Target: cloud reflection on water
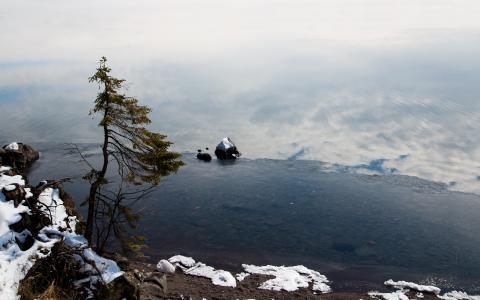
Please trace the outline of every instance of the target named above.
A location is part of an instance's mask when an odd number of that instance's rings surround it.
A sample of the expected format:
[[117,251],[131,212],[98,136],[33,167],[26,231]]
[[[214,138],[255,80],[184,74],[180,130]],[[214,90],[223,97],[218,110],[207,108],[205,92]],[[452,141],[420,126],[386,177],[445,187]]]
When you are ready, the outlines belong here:
[[[315,18],[302,8],[295,7],[290,18],[299,21],[304,13],[307,19],[284,30],[276,28],[288,10],[284,6],[273,19],[263,19],[268,2],[252,12],[252,25],[245,20],[227,20],[234,12],[222,6],[218,9],[228,15],[220,17],[232,32],[219,30],[216,37],[211,21],[203,20],[199,29],[206,34],[205,41],[191,35],[183,36],[177,34],[196,32],[194,26],[182,23],[175,34],[156,40],[154,33],[163,34],[166,29],[142,27],[133,21],[131,28],[120,26],[120,16],[129,14],[129,8],[146,14],[145,22],[154,22],[155,18],[141,7],[120,6],[117,16],[107,14],[112,28],[101,22],[96,12],[87,18],[94,26],[89,27],[79,18],[67,19],[69,9],[61,4],[57,9],[60,16],[49,21],[40,15],[32,16],[30,30],[14,19],[16,10],[0,21],[20,29],[21,35],[4,32],[1,36],[13,43],[0,57],[0,111],[5,112],[0,120],[0,140],[71,142],[95,142],[100,132],[87,115],[97,89],[86,81],[100,55],[109,55],[114,72],[129,81],[129,93],[153,108],[153,128],[167,133],[179,151],[193,151],[198,148],[215,145],[222,136],[229,135],[234,139],[246,157],[261,157],[287,159],[314,159],[347,166],[370,173],[400,173],[452,184],[452,189],[480,192],[479,169],[480,85],[480,62],[477,58],[480,48],[480,31],[465,7],[460,6],[464,19],[445,20],[434,18],[423,23],[415,17],[417,29],[396,20],[386,29],[376,26],[355,30],[356,23],[367,24],[366,20],[348,22],[349,32],[340,28],[307,30]],[[160,13],[172,24],[187,17],[189,9],[166,1],[167,11]],[[41,49],[38,53],[26,48],[30,38]],[[434,9],[448,11],[448,2],[436,2]],[[249,11],[249,4],[235,4],[240,13]],[[382,24],[390,24],[379,14],[374,19]],[[100,40],[101,34],[111,34],[112,40]],[[68,41],[68,33],[81,35]],[[92,9],[79,8],[80,16]],[[201,16],[212,13],[202,7]],[[139,15],[133,13],[131,17],[140,22]],[[264,24],[260,31],[253,25]],[[333,39],[336,31],[341,38]],[[50,36],[38,42],[48,32]],[[409,6],[397,8],[408,11]],[[366,33],[360,40],[358,33]]]

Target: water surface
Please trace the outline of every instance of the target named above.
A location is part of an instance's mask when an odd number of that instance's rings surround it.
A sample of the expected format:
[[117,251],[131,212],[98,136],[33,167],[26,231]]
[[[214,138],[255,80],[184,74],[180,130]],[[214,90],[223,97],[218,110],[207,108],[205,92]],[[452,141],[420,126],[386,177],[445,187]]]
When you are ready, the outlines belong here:
[[[302,264],[319,270],[333,280],[333,287],[339,290],[358,290],[382,287],[383,281],[392,278],[434,284],[444,288],[457,288],[478,294],[480,285],[480,237],[477,233],[480,226],[480,197],[476,195],[449,191],[445,185],[407,176],[391,175],[378,176],[332,172],[329,164],[316,161],[294,161],[259,159],[240,159],[234,162],[225,163],[215,160],[209,163],[196,160],[193,155],[187,153],[183,155],[187,165],[176,174],[165,178],[158,189],[135,207],[142,215],[139,233],[148,236],[146,254],[155,260],[179,253],[231,270],[239,270],[240,263],[271,264]],[[89,188],[80,178],[85,171],[77,156],[65,156],[60,146],[44,146],[41,159],[34,167],[29,177],[34,182],[43,178],[73,177],[74,183],[65,185],[79,204],[86,196]]]

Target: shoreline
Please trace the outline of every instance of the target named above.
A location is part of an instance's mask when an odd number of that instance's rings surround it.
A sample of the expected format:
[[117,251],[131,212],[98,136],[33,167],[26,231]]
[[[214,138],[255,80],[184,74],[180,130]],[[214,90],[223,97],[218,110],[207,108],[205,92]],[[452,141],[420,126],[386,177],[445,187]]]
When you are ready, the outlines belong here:
[[[237,287],[224,287],[212,284],[209,278],[187,275],[178,270],[173,274],[168,274],[166,278],[167,281],[168,291],[158,299],[190,299],[194,300],[213,299],[221,300],[240,299],[277,299],[281,300],[286,299],[342,299],[346,300],[371,299],[381,299],[368,296],[369,291],[361,292],[345,292],[333,291],[329,293],[321,294],[314,294],[311,289],[311,285],[307,288],[300,288],[293,292],[267,290],[257,288],[261,283],[273,278],[273,276],[261,275],[256,274],[246,277],[243,281],[237,282]],[[135,261],[130,261],[130,268],[132,273],[140,273],[147,274],[155,271],[155,266],[151,263]],[[409,299],[438,299],[434,294],[422,293],[424,297],[416,297],[418,292],[411,291],[406,293]]]
[[[376,291],[389,290],[381,284],[389,278],[384,278],[378,284],[379,289],[366,289],[359,292],[350,292],[335,288],[334,287],[333,292],[319,295],[315,295],[312,290],[312,285],[308,288],[300,288],[297,290],[289,292],[283,291],[272,291],[258,288],[260,284],[273,278],[267,275],[253,274],[243,281],[237,281],[238,286],[234,288],[222,287],[212,284],[211,279],[183,274],[180,270],[167,277],[168,291],[165,295],[159,295],[159,299],[184,299],[181,297],[189,297],[201,299],[205,298],[220,299],[243,299],[247,298],[262,299],[269,299],[273,298],[280,299],[289,299],[293,298],[304,299],[356,299],[369,297],[368,292],[374,290]],[[128,267],[134,274],[136,269],[141,268],[143,273],[155,273],[154,264],[133,259],[131,263],[134,268]],[[290,263],[296,259],[284,259],[282,263]],[[379,269],[380,274],[388,273]],[[277,254],[277,258],[286,256]],[[234,265],[231,259],[229,265]],[[66,195],[61,198],[68,198]],[[77,211],[75,207],[72,211]],[[225,268],[229,270],[234,268]],[[322,267],[314,269],[322,269]],[[476,300],[478,298],[470,298]],[[299,263],[306,263],[302,261]],[[434,298],[438,297],[432,296]]]

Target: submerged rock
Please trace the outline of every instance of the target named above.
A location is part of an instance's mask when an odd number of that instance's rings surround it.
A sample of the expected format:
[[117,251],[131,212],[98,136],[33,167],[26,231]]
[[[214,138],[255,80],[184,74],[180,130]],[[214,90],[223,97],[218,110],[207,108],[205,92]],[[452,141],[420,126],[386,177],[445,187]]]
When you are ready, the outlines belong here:
[[234,143],[229,137],[226,137],[222,139],[222,140],[217,146],[215,150],[215,154],[218,159],[235,159],[241,156],[241,154]]

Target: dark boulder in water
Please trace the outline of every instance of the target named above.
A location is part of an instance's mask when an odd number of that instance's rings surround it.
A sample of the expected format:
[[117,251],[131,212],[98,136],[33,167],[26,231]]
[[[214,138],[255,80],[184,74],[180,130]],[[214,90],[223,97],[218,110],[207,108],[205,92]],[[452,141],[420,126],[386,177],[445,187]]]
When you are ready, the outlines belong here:
[[[207,162],[210,162],[212,160],[212,156],[208,153],[203,153],[201,149],[199,149],[196,157],[197,157],[197,159]],[[206,150],[210,149],[207,146]]]
[[212,159],[211,155],[207,153],[200,153],[202,152],[198,153],[196,157],[197,157],[197,159],[208,162],[210,162]]
[[241,154],[234,143],[230,138],[226,137],[222,139],[222,140],[217,146],[215,152],[216,157],[223,160],[234,159],[238,158]]

